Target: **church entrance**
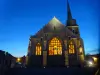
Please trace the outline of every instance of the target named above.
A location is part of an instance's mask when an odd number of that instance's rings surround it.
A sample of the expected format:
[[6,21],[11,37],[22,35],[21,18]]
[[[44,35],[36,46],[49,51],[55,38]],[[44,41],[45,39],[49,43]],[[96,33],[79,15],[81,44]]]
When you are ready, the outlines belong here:
[[56,37],[55,37],[51,39],[49,43],[49,49],[48,47],[49,51],[48,49],[47,63],[48,66],[53,66],[51,67],[56,66],[56,67],[59,66],[63,66],[64,64],[64,55],[62,55],[62,48],[63,50],[62,45],[61,40],[60,40]]

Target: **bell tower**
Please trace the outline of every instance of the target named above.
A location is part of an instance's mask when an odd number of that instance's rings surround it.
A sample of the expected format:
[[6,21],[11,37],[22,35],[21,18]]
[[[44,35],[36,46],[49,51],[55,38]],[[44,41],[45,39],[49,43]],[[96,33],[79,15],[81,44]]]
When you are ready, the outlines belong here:
[[66,27],[72,31],[72,32],[78,36],[80,36],[79,30],[79,26],[77,25],[76,20],[72,18],[72,16],[69,4],[68,0],[67,1],[67,20]]

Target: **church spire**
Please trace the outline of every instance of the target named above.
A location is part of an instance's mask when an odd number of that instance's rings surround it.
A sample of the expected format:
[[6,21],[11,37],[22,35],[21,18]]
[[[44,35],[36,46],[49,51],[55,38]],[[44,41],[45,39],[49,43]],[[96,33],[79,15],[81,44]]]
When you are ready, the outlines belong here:
[[72,18],[72,16],[69,3],[68,0],[67,1],[67,21],[66,26],[76,26],[76,20]]
[[67,1],[67,18],[68,20],[72,20],[72,17],[70,8],[68,0]]

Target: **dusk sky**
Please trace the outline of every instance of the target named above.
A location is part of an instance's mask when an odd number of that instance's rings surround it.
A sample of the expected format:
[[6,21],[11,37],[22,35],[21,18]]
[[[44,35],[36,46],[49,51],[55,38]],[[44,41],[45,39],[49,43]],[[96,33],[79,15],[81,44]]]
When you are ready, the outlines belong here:
[[[27,54],[27,52],[29,40],[30,35],[33,35],[46,24],[55,16],[64,24],[66,23],[67,17],[67,0],[0,0],[0,50],[6,51],[10,53],[14,56],[22,56]],[[73,18],[76,19],[77,23],[79,26],[81,37],[82,37],[84,41],[85,53],[97,53],[99,48],[99,43],[98,45],[99,38],[98,33],[99,35],[98,11],[99,10],[98,7],[99,0],[69,0],[69,2]]]

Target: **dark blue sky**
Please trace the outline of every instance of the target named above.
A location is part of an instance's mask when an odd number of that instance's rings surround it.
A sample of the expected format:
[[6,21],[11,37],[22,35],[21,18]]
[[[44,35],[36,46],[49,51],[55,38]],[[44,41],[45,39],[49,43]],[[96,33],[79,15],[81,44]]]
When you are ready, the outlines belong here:
[[[0,36],[0,49],[8,52],[15,56],[21,56],[26,55],[28,46],[29,40],[30,35],[33,35],[41,28],[46,24],[55,16],[64,24],[66,23],[67,15],[67,1],[65,0],[0,0]],[[73,18],[75,18],[77,21],[78,26],[79,24],[80,34],[81,32],[81,37],[83,38],[85,46],[85,50],[86,54],[89,53],[96,53],[99,48],[98,47],[98,37],[99,31],[98,33],[99,28],[98,19],[98,3],[100,3],[96,0],[69,0],[69,2]]]

